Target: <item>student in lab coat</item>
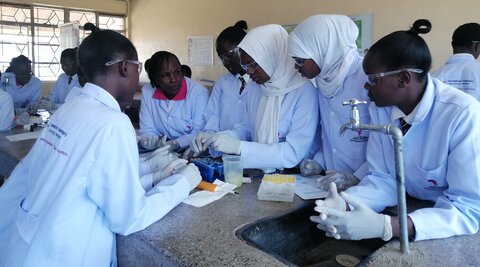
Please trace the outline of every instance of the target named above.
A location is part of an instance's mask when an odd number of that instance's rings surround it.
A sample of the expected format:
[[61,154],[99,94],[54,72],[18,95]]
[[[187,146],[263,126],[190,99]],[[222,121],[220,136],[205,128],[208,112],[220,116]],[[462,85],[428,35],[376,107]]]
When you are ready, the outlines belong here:
[[132,102],[142,65],[137,58],[137,53],[132,43],[121,34],[110,30],[94,31],[82,41],[78,52],[79,64],[88,80],[80,95],[57,110],[31,150],[13,171],[10,177],[0,189],[0,266],[116,266],[115,233],[126,235],[143,229],[161,218],[182,201],[199,182],[201,178],[195,165],[189,165],[180,172],[162,180],[146,194],[139,181],[139,158],[134,130],[128,117],[122,113],[120,107]]
[[63,72],[59,77],[49,97],[42,97],[39,103],[39,108],[50,109],[48,110],[56,109],[62,104],[64,103],[66,98],[72,89],[76,87],[80,87],[77,73],[78,69],[76,56],[77,50],[76,48],[69,48],[62,51],[60,61]]
[[76,96],[80,94],[81,90],[86,83],[87,82],[85,77],[82,72],[80,68],[78,68],[77,71],[76,75],[78,80],[78,85],[70,89],[70,90],[65,98],[65,102],[68,102]]
[[140,134],[139,141],[142,146],[147,149],[154,149],[164,145],[161,141],[164,135],[170,140],[166,142],[174,152],[187,147],[196,134],[202,130],[205,124],[203,116],[209,95],[208,91],[205,87],[191,79],[184,77],[181,69],[181,65],[177,57],[172,53],[165,51],[159,51],[150,58],[148,71],[148,76],[150,80],[150,84],[146,84],[142,89],[141,105],[140,110]]
[[[319,178],[320,186],[327,190],[330,181],[334,181],[343,189],[355,184],[359,181],[356,177],[361,178],[366,174],[366,149],[369,131],[346,131],[343,136],[339,136],[339,129],[350,120],[351,107],[342,105],[343,101],[354,99],[363,100],[369,102],[367,94],[363,87],[366,77],[362,67],[363,59],[357,51],[356,40],[358,36],[358,28],[349,17],[342,15],[314,15],[300,22],[289,35],[288,46],[289,55],[295,59],[295,68],[306,78],[313,79],[319,91],[319,99],[320,119],[315,148],[319,148],[313,159],[305,159],[300,166],[301,172],[304,176],[323,174],[328,171],[327,175]],[[370,120],[367,109],[368,105],[359,105],[361,124],[368,124]],[[359,169],[358,173],[354,173]]]
[[294,62],[292,58],[287,55],[287,43],[288,33],[279,25],[271,24],[255,28],[248,32],[238,47],[240,48],[240,62],[252,81],[247,84],[248,95],[246,111],[246,117],[232,130],[217,133],[203,140],[196,140],[191,146],[194,152],[206,150],[210,146],[217,151],[229,154],[241,154],[244,159],[244,168],[260,168],[267,172],[272,172],[276,169],[290,168],[295,166],[305,157],[313,142],[318,118],[318,99],[316,90],[310,81],[300,76],[293,67]]
[[11,95],[4,91],[0,88],[0,131],[5,131],[11,129],[13,120],[14,120],[14,111],[13,100],[11,96]]
[[459,26],[454,32],[452,38],[453,55],[449,57],[444,65],[431,74],[436,78],[475,97],[476,99],[480,101],[480,62],[476,60],[480,54],[480,24],[476,23],[469,23]]
[[248,91],[246,89],[249,78],[245,70],[240,66],[239,50],[238,45],[246,35],[247,25],[245,21],[241,20],[234,25],[226,28],[220,33],[216,41],[216,51],[228,73],[224,74],[216,81],[210,96],[204,115],[206,122],[204,129],[207,132],[217,132],[232,129],[235,123],[239,122],[245,114],[245,109]]
[[0,84],[5,87],[6,91],[12,96],[14,103],[16,114],[20,114],[26,110],[34,110],[38,104],[38,100],[41,94],[41,81],[33,75],[31,68],[31,62],[25,55],[21,55],[12,59],[10,65],[11,72],[7,72],[2,75]]
[[[408,214],[408,233],[410,238],[417,240],[444,238],[449,236],[474,234],[478,231],[480,218],[480,147],[478,143],[480,137],[480,104],[471,96],[441,82],[428,74],[431,64],[431,56],[427,45],[419,35],[430,32],[431,26],[429,20],[417,20],[409,31],[396,31],[380,39],[368,50],[363,65],[369,81],[364,85],[373,102],[369,108],[373,125],[395,124],[400,128],[402,119],[406,122],[402,128],[405,133],[402,141],[406,192],[413,197],[434,202],[433,207],[419,209]],[[330,194],[325,200],[317,200],[315,210],[320,212],[320,216],[312,216],[311,220],[318,223],[318,228],[328,231],[328,235],[344,239],[382,238],[386,240],[399,235],[398,218],[377,213],[387,207],[396,205],[396,187],[393,142],[390,136],[377,132],[371,132],[367,150],[369,173],[359,184],[348,189],[339,196],[336,191],[335,185],[331,183]],[[355,211],[346,211],[347,202]]]

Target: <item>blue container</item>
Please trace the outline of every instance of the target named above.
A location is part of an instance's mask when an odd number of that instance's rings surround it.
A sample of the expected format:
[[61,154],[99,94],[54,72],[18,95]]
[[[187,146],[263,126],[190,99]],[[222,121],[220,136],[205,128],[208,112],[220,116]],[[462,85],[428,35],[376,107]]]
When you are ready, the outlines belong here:
[[217,179],[223,181],[224,181],[223,167],[223,163],[210,158],[198,158],[191,161],[194,163],[198,168],[204,181],[212,183]]

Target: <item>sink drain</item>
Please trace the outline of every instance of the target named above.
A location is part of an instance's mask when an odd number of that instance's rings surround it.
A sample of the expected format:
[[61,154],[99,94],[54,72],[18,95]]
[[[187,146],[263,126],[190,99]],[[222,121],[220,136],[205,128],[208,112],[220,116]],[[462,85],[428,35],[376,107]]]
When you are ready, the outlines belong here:
[[353,267],[360,263],[360,260],[357,258],[353,256],[346,254],[340,254],[335,257],[336,262],[342,266],[347,267]]

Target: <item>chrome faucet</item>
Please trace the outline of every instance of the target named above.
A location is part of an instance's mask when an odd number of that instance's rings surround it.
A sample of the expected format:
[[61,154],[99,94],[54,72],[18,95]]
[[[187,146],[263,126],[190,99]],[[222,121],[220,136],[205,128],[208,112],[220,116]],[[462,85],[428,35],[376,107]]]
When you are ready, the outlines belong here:
[[350,121],[340,127],[339,134],[341,137],[347,129],[354,131],[365,130],[381,132],[388,135],[391,135],[394,142],[394,152],[395,160],[396,178],[397,200],[397,209],[399,221],[400,233],[400,240],[401,252],[404,254],[409,254],[407,219],[406,202],[406,198],[404,180],[404,174],[403,153],[402,144],[403,134],[401,130],[393,124],[381,125],[361,124],[359,111],[356,105],[365,104],[368,102],[356,99],[352,99],[347,101],[343,101],[343,105],[351,105]]

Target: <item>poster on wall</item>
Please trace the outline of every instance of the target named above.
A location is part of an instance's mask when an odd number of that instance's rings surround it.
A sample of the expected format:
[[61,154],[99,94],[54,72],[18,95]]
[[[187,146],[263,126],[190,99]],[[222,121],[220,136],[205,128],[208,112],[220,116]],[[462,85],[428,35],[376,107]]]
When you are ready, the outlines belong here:
[[60,47],[61,51],[68,48],[73,48],[78,47],[80,42],[79,27],[78,22],[74,21],[76,22],[71,22],[59,25],[58,26],[58,27],[60,31]]
[[373,18],[372,14],[361,14],[357,15],[350,16],[351,20],[352,19],[359,29],[359,35],[356,42],[357,42],[358,51],[360,55],[365,56],[366,53],[372,44],[373,40]]
[[188,37],[188,57],[189,65],[194,66],[213,66],[213,44],[214,39],[212,35],[207,36],[194,36]]

